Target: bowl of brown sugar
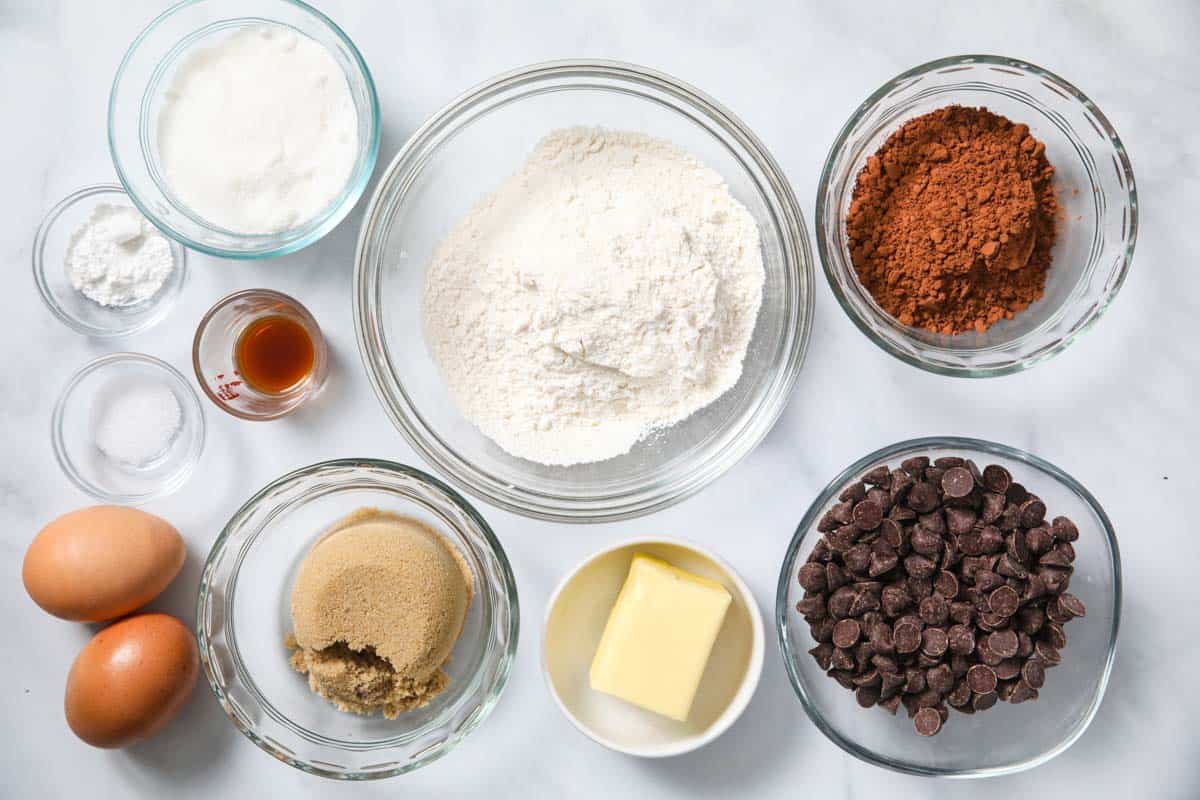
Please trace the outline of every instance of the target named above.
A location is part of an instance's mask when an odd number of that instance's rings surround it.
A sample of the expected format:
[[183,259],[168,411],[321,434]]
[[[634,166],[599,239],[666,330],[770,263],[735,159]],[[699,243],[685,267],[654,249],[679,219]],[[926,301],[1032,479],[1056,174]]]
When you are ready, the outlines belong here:
[[1023,370],[1062,350],[1098,320],[1117,293],[1131,265],[1138,224],[1138,201],[1131,164],[1119,137],[1103,113],[1072,84],[1036,65],[999,56],[967,55],[938,60],[914,68],[889,81],[859,106],[840,132],[825,163],[816,201],[818,250],[832,290],[849,316],[877,345],[905,362],[942,375],[987,378]]

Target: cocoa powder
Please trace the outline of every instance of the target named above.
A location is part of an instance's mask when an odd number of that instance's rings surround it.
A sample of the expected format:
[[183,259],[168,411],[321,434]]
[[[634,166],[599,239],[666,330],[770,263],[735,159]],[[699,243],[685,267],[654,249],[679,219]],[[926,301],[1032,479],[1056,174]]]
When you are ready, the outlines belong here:
[[1000,320],[1012,318],[1042,296],[1055,238],[1055,220],[1058,209],[1053,186],[1054,168],[1046,161],[1044,144],[1030,135],[1029,128],[984,109],[949,106],[908,121],[888,138],[858,175],[846,224],[852,262],[860,281],[885,311],[903,323],[941,334],[983,331]]

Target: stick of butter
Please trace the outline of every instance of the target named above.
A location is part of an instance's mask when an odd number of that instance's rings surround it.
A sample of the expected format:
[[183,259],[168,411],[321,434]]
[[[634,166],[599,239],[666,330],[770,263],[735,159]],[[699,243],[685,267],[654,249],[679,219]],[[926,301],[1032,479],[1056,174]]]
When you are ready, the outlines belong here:
[[728,591],[717,582],[688,573],[658,559],[637,553],[610,615],[590,669],[590,688],[622,699],[646,709],[680,721],[686,721],[714,643],[732,599]]

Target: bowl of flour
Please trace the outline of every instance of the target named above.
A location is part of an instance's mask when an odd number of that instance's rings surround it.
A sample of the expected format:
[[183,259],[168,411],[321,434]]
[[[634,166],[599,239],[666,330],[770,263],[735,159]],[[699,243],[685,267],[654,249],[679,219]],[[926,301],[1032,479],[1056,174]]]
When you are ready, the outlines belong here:
[[292,252],[316,241],[338,224],[356,203],[373,171],[379,144],[379,110],[375,88],[365,62],[347,35],[321,12],[295,0],[197,0],[173,6],[149,24],[131,45],[115,76],[109,102],[109,138],[114,167],[138,209],[167,235],[193,249],[228,258],[263,258]]
[[783,408],[803,360],[812,314],[812,267],[804,221],[786,180],[759,140],[717,102],[666,75],[615,62],[555,62],[507,73],[468,93],[426,123],[392,162],[373,196],[360,238],[355,281],[356,327],[368,373],[385,409],[406,439],[448,479],[472,494],[517,513],[558,521],[597,522],[637,516],[665,507],[697,491],[747,454],[766,434]]

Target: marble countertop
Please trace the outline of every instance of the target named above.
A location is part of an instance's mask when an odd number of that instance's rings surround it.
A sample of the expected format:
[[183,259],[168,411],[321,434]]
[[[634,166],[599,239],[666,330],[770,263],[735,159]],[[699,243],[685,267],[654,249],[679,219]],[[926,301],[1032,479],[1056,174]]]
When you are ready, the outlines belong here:
[[[1130,151],[1143,203],[1135,268],[1102,324],[1060,356],[1028,373],[988,381],[948,380],[910,368],[875,348],[843,315],[818,270],[815,323],[807,361],[784,417],[755,453],[699,495],[652,517],[593,528],[538,523],[482,506],[508,551],[522,594],[522,638],[511,682],[495,713],[451,755],[412,775],[367,785],[336,784],[299,773],[257,750],[229,725],[203,681],[180,717],[158,738],[122,752],[96,751],[74,739],[61,717],[66,669],[91,631],[41,614],[22,591],[19,573],[24,547],[48,519],[90,501],[59,472],[48,441],[50,409],[64,379],[87,359],[119,348],[164,357],[188,375],[191,334],[204,309],[231,290],[267,285],[300,297],[328,332],[336,364],[324,410],[265,424],[243,423],[205,404],[210,436],[197,473],[177,494],[147,506],[179,526],[190,548],[183,574],[153,606],[190,620],[201,563],[219,529],[250,492],[291,468],[337,456],[374,456],[419,463],[379,407],[360,366],[351,320],[352,252],[363,204],[320,244],[268,263],[236,263],[195,256],[180,305],[157,329],[112,343],[81,338],[53,318],[37,298],[29,267],[33,230],[48,207],[82,185],[115,180],[104,135],[109,81],[128,43],[165,2],[0,1],[0,108],[0,166],[10,188],[0,201],[0,260],[6,279],[0,295],[0,616],[7,630],[1,661],[0,795],[7,798],[252,797],[792,797],[818,791],[832,800],[881,794],[906,798],[1113,797],[1194,798],[1200,794],[1197,670],[1200,666],[1200,614],[1196,613],[1200,542],[1188,509],[1200,490],[1195,450],[1200,434],[1200,350],[1188,343],[1200,310],[1200,246],[1194,232],[1200,158],[1200,7],[1194,3],[837,4],[833,3],[612,2],[607,4],[322,1],[320,5],[357,41],[377,80],[384,115],[381,166],[425,117],[467,87],[514,66],[553,58],[599,56],[644,63],[692,82],[732,108],[758,133],[788,173],[810,224],[817,177],[831,140],[857,103],[886,79],[922,61],[963,52],[994,52],[1032,60],[1078,84],[1107,113]],[[762,682],[745,716],[724,737],[695,754],[661,761],[636,760],[605,751],[577,733],[555,709],[539,673],[538,633],[548,595],[567,567],[614,539],[649,533],[685,536],[716,549],[741,572],[768,614],[784,545],[811,498],[839,469],[873,448],[908,437],[946,433],[992,438],[1038,453],[1077,476],[1104,504],[1120,535],[1127,591],[1119,652],[1108,695],[1089,731],[1068,752],[1032,772],[991,781],[945,782],[898,775],[860,763],[836,748],[810,723],[788,685],[775,642],[770,640]],[[862,400],[883,389],[892,393],[884,414]],[[743,495],[764,483],[773,487],[748,508]]]

